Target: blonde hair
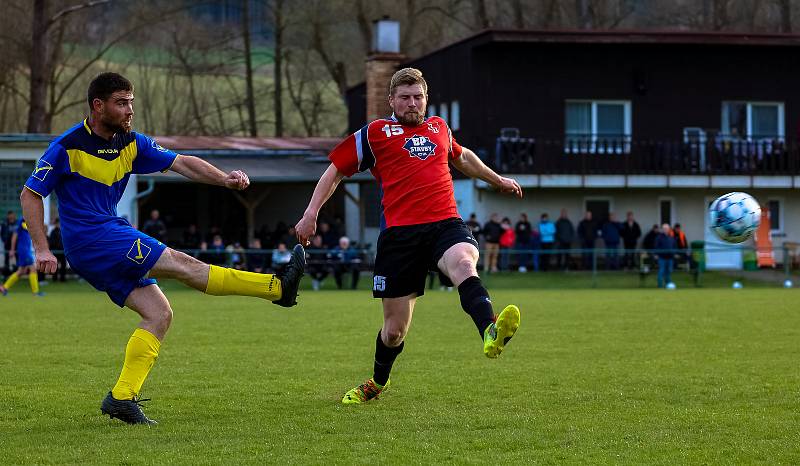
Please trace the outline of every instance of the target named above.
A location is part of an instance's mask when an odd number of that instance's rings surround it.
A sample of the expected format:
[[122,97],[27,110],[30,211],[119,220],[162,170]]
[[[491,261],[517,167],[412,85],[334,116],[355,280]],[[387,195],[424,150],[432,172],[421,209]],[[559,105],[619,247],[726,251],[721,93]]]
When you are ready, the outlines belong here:
[[419,84],[423,87],[423,92],[427,95],[428,86],[420,70],[413,68],[404,68],[394,73],[391,79],[389,89],[389,95],[393,95],[397,87],[404,85],[414,85]]

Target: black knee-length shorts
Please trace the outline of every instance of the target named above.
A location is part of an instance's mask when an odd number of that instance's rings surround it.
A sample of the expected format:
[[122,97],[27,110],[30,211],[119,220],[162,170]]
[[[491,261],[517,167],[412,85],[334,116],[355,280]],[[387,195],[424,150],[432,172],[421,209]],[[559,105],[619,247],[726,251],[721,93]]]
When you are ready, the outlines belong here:
[[373,297],[378,298],[390,298],[406,296],[415,293],[419,296],[423,296],[429,271],[438,270],[437,264],[447,249],[458,243],[469,243],[478,248],[478,243],[461,218],[451,218],[441,221],[415,225],[390,227],[380,233],[378,240],[373,280]]

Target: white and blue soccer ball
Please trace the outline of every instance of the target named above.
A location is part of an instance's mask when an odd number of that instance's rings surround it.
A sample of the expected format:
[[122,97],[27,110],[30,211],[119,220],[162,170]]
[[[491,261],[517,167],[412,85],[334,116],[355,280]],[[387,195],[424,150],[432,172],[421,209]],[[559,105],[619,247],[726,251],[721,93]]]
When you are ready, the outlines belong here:
[[735,289],[741,289],[743,288],[743,284],[739,281],[734,281],[732,285],[732,288]]
[[666,289],[669,290],[675,290],[676,288],[676,286],[674,282],[668,282],[666,285]]
[[793,283],[792,280],[788,279],[786,279],[783,284],[784,288],[791,288],[793,287]]
[[757,201],[748,194],[740,192],[731,192],[716,199],[709,208],[710,227],[721,240],[731,243],[740,243],[750,238],[759,225],[761,218],[761,208]]

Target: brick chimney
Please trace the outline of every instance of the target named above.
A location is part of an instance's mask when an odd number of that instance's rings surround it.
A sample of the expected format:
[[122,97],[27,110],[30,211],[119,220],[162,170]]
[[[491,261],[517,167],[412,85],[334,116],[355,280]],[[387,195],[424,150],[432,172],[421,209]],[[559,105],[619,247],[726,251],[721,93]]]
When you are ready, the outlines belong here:
[[399,23],[385,18],[373,22],[373,36],[372,51],[366,62],[366,83],[367,121],[385,117],[392,113],[388,103],[388,90],[392,75],[396,72],[399,66],[406,58],[399,50]]

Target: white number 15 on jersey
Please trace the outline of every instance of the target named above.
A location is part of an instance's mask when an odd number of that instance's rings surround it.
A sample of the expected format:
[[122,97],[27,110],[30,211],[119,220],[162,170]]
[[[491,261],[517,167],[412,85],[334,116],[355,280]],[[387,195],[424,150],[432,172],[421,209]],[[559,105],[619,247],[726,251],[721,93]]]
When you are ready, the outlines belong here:
[[399,135],[404,133],[404,131],[401,125],[391,125],[386,124],[382,129],[385,133],[387,137],[391,137],[393,135]]

